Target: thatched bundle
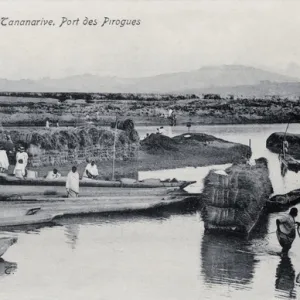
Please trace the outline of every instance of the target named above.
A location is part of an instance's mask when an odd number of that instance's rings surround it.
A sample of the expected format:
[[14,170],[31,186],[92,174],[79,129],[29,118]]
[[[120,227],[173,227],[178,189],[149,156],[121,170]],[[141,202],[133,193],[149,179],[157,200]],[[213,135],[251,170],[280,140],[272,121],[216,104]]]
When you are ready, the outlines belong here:
[[[16,149],[20,145],[24,146],[30,157],[30,163],[37,165],[43,165],[62,164],[69,161],[79,162],[84,161],[88,157],[93,157],[100,160],[109,160],[113,158],[114,146],[115,141],[115,159],[119,159],[123,160],[136,157],[139,146],[139,135],[135,130],[129,131],[100,129],[95,127],[88,128],[83,128],[57,129],[52,130],[42,129],[19,131],[11,131],[5,133],[10,135],[13,143]],[[2,138],[4,140],[7,136],[4,134]]]
[[246,164],[235,165],[226,170],[226,176],[219,174],[212,170],[204,180],[205,187],[203,192],[205,204],[205,208],[203,212],[205,227],[209,229],[220,229],[231,230],[234,226],[236,231],[249,232],[257,221],[259,214],[264,206],[267,199],[273,191],[271,182],[269,176],[267,162],[265,159],[258,159],[255,166],[250,167]]
[[[123,120],[117,121],[117,129],[126,131],[130,131],[134,130],[134,124],[133,120],[129,119],[125,119],[127,120]],[[116,126],[116,122],[112,122],[111,124],[111,128],[115,128]]]
[[160,152],[169,151],[178,151],[178,143],[171,138],[167,136],[159,134],[153,133],[148,136],[143,140],[141,142],[142,149],[146,150],[150,153],[156,154]]
[[37,146],[45,150],[63,150],[82,149],[94,146],[104,148],[113,146],[115,137],[116,134],[116,146],[121,146],[125,144],[135,144],[139,143],[139,138],[138,133],[134,130],[131,132],[126,132],[119,130],[113,130],[99,129],[95,127],[91,127],[86,129],[74,128],[50,131],[37,129],[38,130],[26,131],[18,131],[14,130],[6,133],[10,135],[15,145],[21,144],[28,148],[32,145]]

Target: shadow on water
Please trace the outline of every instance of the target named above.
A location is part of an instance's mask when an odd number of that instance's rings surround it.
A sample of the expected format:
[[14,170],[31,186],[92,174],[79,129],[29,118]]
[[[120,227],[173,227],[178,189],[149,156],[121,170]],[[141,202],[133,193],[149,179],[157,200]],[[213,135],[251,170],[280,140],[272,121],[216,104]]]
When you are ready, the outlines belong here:
[[62,225],[75,225],[73,224],[83,225],[87,224],[92,225],[92,224],[99,225],[103,224],[112,223],[111,224],[125,221],[132,222],[143,220],[166,220],[173,216],[180,215],[188,215],[195,214],[199,209],[199,199],[194,199],[181,203],[176,203],[163,207],[158,207],[149,209],[137,210],[133,211],[113,212],[102,213],[92,214],[77,216],[66,216],[55,219],[55,224]]
[[251,240],[256,239],[261,239],[261,240],[265,239],[266,235],[268,234],[269,226],[270,218],[269,220],[269,215],[267,212],[263,212],[260,217],[256,225],[253,229],[249,237],[251,239],[249,240],[251,243]]
[[212,233],[205,231],[202,239],[201,250],[201,262],[202,266],[201,271],[204,277],[205,282],[209,285],[229,285],[234,287],[237,289],[245,289],[250,288],[254,275],[256,265],[260,262],[256,255],[256,251],[252,249],[265,248],[264,241],[268,232],[269,220],[268,215],[263,214],[259,220],[251,235],[247,238],[221,233]]
[[279,294],[278,296],[282,298],[291,298],[296,299],[295,282],[295,272],[291,259],[287,256],[283,256],[280,261],[278,265],[276,270],[276,274],[275,289]]
[[67,239],[67,242],[71,247],[74,250],[76,247],[77,242],[79,234],[79,225],[77,224],[72,224],[68,225],[65,225],[65,235]]
[[229,236],[223,236],[205,232],[202,241],[201,250],[202,272],[205,282],[209,284],[232,285],[239,289],[245,289],[251,282],[253,278],[256,261],[254,253],[249,252],[247,248],[247,242],[239,237]]
[[0,276],[3,277],[9,275],[14,274],[17,269],[17,263],[15,262],[10,262],[3,260],[5,259],[0,258]]
[[76,248],[76,244],[79,236],[80,225],[93,225],[100,226],[106,224],[117,224],[121,222],[135,222],[149,220],[155,220],[164,221],[176,215],[188,215],[195,214],[199,209],[199,198],[192,197],[186,201],[171,204],[167,206],[154,208],[143,210],[129,211],[117,212],[103,213],[89,214],[77,216],[65,216],[56,218],[53,223],[44,224],[9,226],[0,228],[2,233],[17,233],[36,234],[40,234],[41,230],[45,228],[64,227],[67,242],[73,250]]
[[96,214],[92,214],[80,216],[68,216],[57,219],[56,223],[61,226],[64,226],[65,231],[65,235],[67,239],[67,243],[71,246],[72,250],[76,248],[76,244],[79,237],[80,225],[96,225],[100,226],[104,224],[117,224],[121,222],[135,222],[149,220],[156,220],[163,221],[168,219],[176,215],[188,215],[195,214],[199,209],[199,199],[191,199],[190,201],[186,201],[183,203],[177,203],[170,205],[166,207],[158,207],[150,209],[137,211],[133,211],[115,212]]
[[9,226],[1,227],[0,233],[18,233],[35,234],[39,234],[43,228],[48,228],[60,226],[59,224],[48,223],[45,223],[41,224],[37,224],[25,225]]

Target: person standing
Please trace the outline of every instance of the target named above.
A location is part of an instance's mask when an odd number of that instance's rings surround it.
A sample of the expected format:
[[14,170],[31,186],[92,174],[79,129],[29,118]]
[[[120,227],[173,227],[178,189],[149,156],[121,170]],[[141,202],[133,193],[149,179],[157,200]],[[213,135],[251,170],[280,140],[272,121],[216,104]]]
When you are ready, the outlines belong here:
[[21,170],[24,177],[25,175],[26,177],[26,169],[28,161],[28,155],[23,146],[20,146],[18,152],[16,154],[16,165],[13,173],[16,174],[16,170]]
[[286,139],[284,139],[283,144],[283,156],[285,159],[286,155],[287,154],[288,154],[289,143],[288,142]]
[[3,148],[2,150],[0,146],[0,173],[8,172],[7,171],[9,166],[9,162],[8,158],[7,153]]
[[15,147],[13,142],[9,134],[8,136],[7,134],[6,138],[7,140],[5,145],[5,149],[7,153],[8,159],[10,163],[10,164],[14,164]]
[[67,194],[69,198],[74,198],[78,197],[79,193],[79,175],[75,166],[73,166],[71,171],[68,173],[67,177],[66,186]]
[[290,210],[289,214],[282,217],[276,220],[277,231],[276,232],[278,241],[282,248],[282,254],[287,254],[288,252],[291,248],[293,243],[296,236],[296,223],[299,227],[299,223],[295,221],[296,216],[297,217],[298,213],[298,209],[294,207]]

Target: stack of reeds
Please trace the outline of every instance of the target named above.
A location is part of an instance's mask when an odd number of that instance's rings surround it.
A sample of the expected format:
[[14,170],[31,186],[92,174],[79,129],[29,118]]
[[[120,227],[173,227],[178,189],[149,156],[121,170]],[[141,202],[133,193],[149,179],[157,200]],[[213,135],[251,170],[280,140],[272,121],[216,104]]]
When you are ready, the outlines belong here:
[[256,166],[250,166],[246,164],[235,165],[226,170],[226,175],[220,174],[213,170],[205,177],[203,194],[205,204],[203,212],[203,216],[205,224],[205,228],[249,233],[258,220],[259,215],[263,208],[267,199],[273,190],[268,171],[267,161],[263,159],[256,160]]

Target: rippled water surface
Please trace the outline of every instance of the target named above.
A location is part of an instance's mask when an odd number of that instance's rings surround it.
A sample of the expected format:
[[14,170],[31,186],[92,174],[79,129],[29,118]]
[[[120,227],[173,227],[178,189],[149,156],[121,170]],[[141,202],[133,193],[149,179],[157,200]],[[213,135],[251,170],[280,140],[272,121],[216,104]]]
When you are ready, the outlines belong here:
[[[114,300],[125,299],[135,300],[146,299],[237,299],[255,299],[300,298],[300,254],[300,238],[296,239],[288,258],[281,258],[278,254],[280,250],[275,233],[275,220],[279,214],[274,214],[263,217],[249,241],[204,233],[203,222],[198,212],[183,211],[173,208],[138,214],[115,214],[107,216],[80,217],[58,220],[57,226],[40,228],[20,228],[6,233],[18,236],[20,240],[6,252],[0,262],[0,300],[20,299],[25,300],[30,299],[64,299]],[[269,152],[265,147],[265,141],[272,132],[285,130],[285,125],[269,125],[199,126],[192,127],[191,131],[208,133],[232,141],[248,144],[250,138],[254,157],[264,156],[269,160],[270,173],[275,193],[285,193],[300,186],[299,181],[300,174],[289,172],[282,178],[277,155]],[[202,187],[202,180],[210,168],[191,168],[140,173],[140,178],[153,177],[187,179],[193,179],[199,182],[190,190],[199,191]],[[185,126],[166,129],[170,136],[186,132]],[[291,124],[288,132],[300,132],[300,124]],[[141,135],[156,131],[156,127],[139,129]],[[227,164],[217,168],[227,168]]]

